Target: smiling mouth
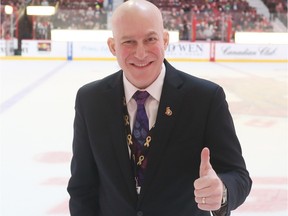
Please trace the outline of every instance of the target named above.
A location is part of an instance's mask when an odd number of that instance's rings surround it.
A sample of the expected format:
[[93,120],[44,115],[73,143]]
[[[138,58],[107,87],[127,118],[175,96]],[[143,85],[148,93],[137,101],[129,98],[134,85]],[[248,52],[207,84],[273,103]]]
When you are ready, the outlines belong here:
[[148,66],[153,63],[151,62],[147,62],[149,63],[145,63],[139,64],[133,63],[130,65],[136,66],[134,67],[143,68]]

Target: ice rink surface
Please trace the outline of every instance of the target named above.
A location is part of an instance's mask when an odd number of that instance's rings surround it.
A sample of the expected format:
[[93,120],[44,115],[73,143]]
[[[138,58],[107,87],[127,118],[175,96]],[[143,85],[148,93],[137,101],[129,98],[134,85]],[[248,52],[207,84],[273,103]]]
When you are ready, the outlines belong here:
[[[70,161],[71,157],[75,94],[81,85],[101,78],[118,70],[118,64],[114,61],[56,61],[0,60],[0,206],[0,216],[38,216],[69,215],[68,206],[69,195],[66,191],[67,184],[70,174]],[[238,136],[242,145],[243,154],[246,160],[248,169],[254,182],[251,193],[244,204],[231,214],[237,216],[288,216],[288,182],[287,178],[288,174],[288,124],[287,117],[288,69],[287,63],[228,63],[196,62],[171,62],[174,66],[196,76],[211,80],[219,84],[224,88],[235,125]]]

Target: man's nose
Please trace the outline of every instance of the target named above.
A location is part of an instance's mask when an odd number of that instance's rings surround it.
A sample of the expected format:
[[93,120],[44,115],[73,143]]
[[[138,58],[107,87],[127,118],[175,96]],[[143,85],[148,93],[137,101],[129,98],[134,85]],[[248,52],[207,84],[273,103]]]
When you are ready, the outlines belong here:
[[144,59],[146,56],[146,49],[144,45],[145,44],[138,44],[136,48],[135,55],[136,58],[140,59]]

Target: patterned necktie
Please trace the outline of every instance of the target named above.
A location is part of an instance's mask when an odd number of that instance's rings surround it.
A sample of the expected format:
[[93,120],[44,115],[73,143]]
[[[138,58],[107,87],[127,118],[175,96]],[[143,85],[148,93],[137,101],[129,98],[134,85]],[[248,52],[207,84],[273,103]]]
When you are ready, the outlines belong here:
[[137,183],[140,188],[142,184],[144,179],[144,171],[146,167],[147,161],[144,157],[143,151],[145,141],[147,137],[149,130],[149,123],[144,104],[149,95],[149,93],[145,91],[137,91],[133,96],[137,104],[137,109],[135,121],[132,134],[133,142],[134,145],[135,143],[135,162],[137,165],[137,175],[136,177],[138,181]]

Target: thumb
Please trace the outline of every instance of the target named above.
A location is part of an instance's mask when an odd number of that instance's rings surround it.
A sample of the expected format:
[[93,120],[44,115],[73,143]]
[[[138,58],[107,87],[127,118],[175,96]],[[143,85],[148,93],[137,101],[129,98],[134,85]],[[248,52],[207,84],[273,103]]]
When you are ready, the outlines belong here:
[[204,147],[201,153],[201,160],[199,172],[200,177],[202,177],[208,174],[209,170],[213,168],[212,167],[210,163],[210,152],[209,148],[205,147],[205,149]]

